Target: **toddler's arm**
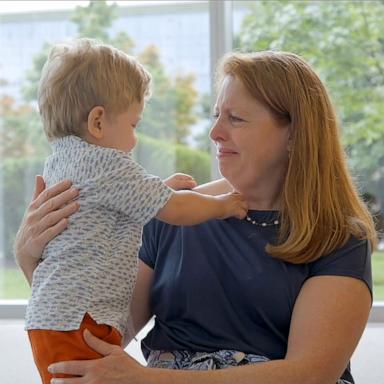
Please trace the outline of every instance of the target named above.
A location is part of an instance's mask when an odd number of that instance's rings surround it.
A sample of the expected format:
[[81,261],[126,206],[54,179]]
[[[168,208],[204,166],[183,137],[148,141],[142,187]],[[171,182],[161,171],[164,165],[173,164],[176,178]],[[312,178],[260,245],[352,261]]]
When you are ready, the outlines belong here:
[[194,225],[212,219],[223,219],[233,216],[241,219],[245,217],[247,213],[247,205],[244,199],[239,193],[235,192],[214,196],[200,194],[192,191],[175,191],[165,206],[157,213],[156,218],[167,223],[177,225]]
[[227,193],[233,190],[232,186],[226,179],[222,178],[222,179],[211,181],[210,182],[199,185],[197,187],[193,188],[194,191],[205,194],[213,195],[217,195]]

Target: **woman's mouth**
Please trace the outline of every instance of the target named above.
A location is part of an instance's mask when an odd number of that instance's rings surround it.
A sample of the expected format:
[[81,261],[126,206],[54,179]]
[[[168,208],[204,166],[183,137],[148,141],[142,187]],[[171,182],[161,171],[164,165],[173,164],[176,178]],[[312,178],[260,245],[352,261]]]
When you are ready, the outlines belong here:
[[218,148],[217,153],[217,158],[219,159],[233,156],[238,154],[237,152],[231,149],[227,148]]

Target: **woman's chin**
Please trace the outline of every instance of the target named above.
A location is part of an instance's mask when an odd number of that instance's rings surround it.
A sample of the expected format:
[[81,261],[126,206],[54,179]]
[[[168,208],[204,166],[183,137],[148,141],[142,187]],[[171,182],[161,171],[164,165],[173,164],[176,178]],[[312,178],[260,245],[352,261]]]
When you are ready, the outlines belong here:
[[219,164],[219,172],[221,176],[227,179],[228,179],[228,173],[225,166],[224,168],[222,164]]
[[228,167],[219,166],[219,171],[222,177],[224,177],[232,186],[235,179],[235,173],[233,170],[229,170]]

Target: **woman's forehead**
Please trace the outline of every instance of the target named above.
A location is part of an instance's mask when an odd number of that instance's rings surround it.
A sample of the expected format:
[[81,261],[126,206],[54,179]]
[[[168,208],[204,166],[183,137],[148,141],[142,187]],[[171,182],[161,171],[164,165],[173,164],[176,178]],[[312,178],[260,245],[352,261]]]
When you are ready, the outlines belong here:
[[253,97],[252,97],[241,81],[235,77],[227,75],[221,83],[216,101],[214,107],[216,109],[220,108],[221,109],[247,109],[250,107],[254,107],[259,102]]

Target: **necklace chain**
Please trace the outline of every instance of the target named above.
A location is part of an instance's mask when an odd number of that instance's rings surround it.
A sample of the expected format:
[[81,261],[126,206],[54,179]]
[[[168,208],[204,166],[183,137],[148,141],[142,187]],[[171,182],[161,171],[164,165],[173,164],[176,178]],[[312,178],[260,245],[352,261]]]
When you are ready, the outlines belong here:
[[258,226],[265,227],[278,225],[281,222],[277,219],[276,219],[272,222],[258,222],[247,215],[245,218],[246,221],[253,225]]

